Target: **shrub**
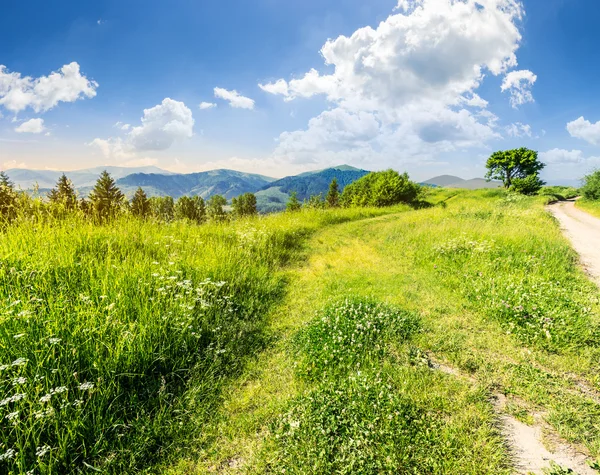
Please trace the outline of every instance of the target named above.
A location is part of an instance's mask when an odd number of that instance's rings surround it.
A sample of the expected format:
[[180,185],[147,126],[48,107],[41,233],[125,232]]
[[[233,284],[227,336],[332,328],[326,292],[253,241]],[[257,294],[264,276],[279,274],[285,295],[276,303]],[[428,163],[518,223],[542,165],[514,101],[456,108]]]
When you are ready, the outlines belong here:
[[200,224],[204,222],[206,218],[206,210],[204,200],[199,196],[190,197],[186,196],[182,196],[177,202],[175,206],[175,217],[178,219],[185,219]]
[[584,184],[581,189],[582,195],[585,199],[592,200],[600,200],[600,170],[596,170],[596,171],[584,177]]
[[302,206],[300,202],[297,197],[297,193],[296,192],[292,192],[290,196],[290,198],[286,206],[286,211],[291,212],[295,212],[300,210]]
[[227,200],[223,196],[219,195],[214,195],[207,201],[207,212],[208,216],[212,221],[219,222],[226,220],[226,213],[223,207],[227,205]]
[[368,206],[381,207],[394,205],[400,203],[411,203],[415,201],[419,195],[420,189],[419,185],[409,180],[408,173],[401,174],[391,169],[384,171],[371,173],[361,178],[355,182],[347,186],[342,194],[341,200],[342,206]]
[[173,198],[169,196],[163,197],[154,197],[150,198],[150,207],[152,216],[156,218],[165,222],[169,222],[173,220],[175,211],[175,206]]
[[392,338],[399,339],[408,339],[419,327],[419,320],[417,316],[396,307],[382,304],[372,300],[356,298],[326,307],[321,316],[309,324],[297,337],[297,346],[301,354],[298,370],[301,375],[309,379],[318,379],[362,368],[368,361],[379,359],[384,355],[386,343]]
[[251,216],[258,214],[257,207],[257,203],[256,196],[251,193],[245,193],[236,198],[232,198],[232,204],[233,212],[236,217]]
[[561,186],[545,186],[538,191],[538,195],[543,196],[548,196],[553,197],[558,200],[562,201],[574,198],[579,196],[579,190],[573,187]]
[[150,202],[148,199],[146,194],[141,187],[138,187],[131,202],[130,210],[133,215],[143,218],[147,216],[150,212]]
[[4,221],[10,221],[15,218],[17,209],[17,194],[14,188],[14,184],[10,181],[8,177],[4,172],[0,172],[0,218]]
[[523,178],[514,178],[510,187],[510,191],[526,195],[534,195],[544,186],[545,182],[542,181],[536,173],[527,176]]

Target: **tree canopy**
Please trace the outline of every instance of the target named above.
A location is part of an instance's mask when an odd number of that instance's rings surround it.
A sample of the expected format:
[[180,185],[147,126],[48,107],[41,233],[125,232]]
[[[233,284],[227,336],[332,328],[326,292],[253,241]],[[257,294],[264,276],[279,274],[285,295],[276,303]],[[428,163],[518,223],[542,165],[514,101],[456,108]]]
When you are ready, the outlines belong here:
[[333,178],[330,184],[327,196],[326,197],[326,203],[328,207],[338,207],[340,204],[340,197],[339,186],[336,178]]
[[106,170],[102,172],[89,196],[92,207],[97,216],[101,218],[107,218],[116,215],[124,202],[125,196],[117,186],[114,180]]
[[416,200],[420,190],[420,186],[410,180],[407,173],[400,174],[396,171],[390,169],[385,171],[371,173],[351,184],[346,187],[341,197],[341,202],[343,206],[368,206],[381,207],[394,205],[400,203],[410,203]]
[[48,198],[51,204],[64,206],[66,209],[71,210],[75,208],[77,204],[77,197],[74,186],[64,173],[63,173],[58,180],[55,188],[52,189],[48,194]]
[[541,170],[545,168],[545,164],[538,160],[538,152],[525,148],[502,151],[498,151],[492,154],[488,160],[486,166],[488,170],[486,177],[489,180],[495,179],[501,180],[507,189],[512,188],[514,180],[525,179],[532,175],[537,176]]

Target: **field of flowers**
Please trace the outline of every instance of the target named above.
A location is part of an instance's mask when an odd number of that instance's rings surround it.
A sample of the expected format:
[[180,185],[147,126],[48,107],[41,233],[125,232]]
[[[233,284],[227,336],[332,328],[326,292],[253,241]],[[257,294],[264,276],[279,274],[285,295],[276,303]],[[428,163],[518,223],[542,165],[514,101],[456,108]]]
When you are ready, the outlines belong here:
[[124,218],[100,227],[76,218],[44,222],[20,222],[3,230],[0,253],[0,474],[134,473],[151,472],[156,464],[179,454],[203,427],[197,422],[210,419],[223,385],[242,371],[247,361],[266,345],[265,315],[284,290],[285,280],[279,269],[300,255],[305,238],[326,225],[383,214],[391,210],[364,209],[313,211],[245,220],[223,225],[159,224]]

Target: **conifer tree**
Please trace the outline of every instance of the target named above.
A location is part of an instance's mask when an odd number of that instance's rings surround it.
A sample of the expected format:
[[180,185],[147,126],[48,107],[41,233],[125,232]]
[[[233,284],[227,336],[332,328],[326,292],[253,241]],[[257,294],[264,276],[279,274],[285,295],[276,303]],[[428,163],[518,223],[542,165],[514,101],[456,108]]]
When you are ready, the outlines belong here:
[[17,209],[17,194],[14,188],[14,185],[9,178],[4,172],[0,172],[0,219],[7,221],[14,219]]
[[223,221],[226,217],[226,213],[223,207],[227,205],[227,200],[223,196],[219,195],[214,195],[208,200],[207,205],[207,212],[210,219],[214,221]]
[[58,180],[55,188],[48,193],[48,197],[51,204],[64,206],[66,209],[71,210],[75,208],[77,204],[77,198],[75,189],[71,181],[67,178],[65,174],[62,174]]
[[295,212],[300,210],[301,208],[301,204],[297,197],[297,191],[296,193],[295,191],[291,193],[290,198],[286,206],[286,210],[290,212]]
[[139,186],[132,199],[131,204],[131,213],[135,216],[143,218],[147,217],[150,211],[150,203],[144,190]]
[[330,184],[328,192],[326,199],[327,206],[332,208],[339,207],[340,201],[340,197],[339,186],[335,177]]
[[177,219],[186,219],[199,224],[205,221],[206,215],[206,209],[204,201],[200,196],[189,197],[187,196],[181,196],[178,200],[175,206],[175,215]]
[[120,209],[125,197],[121,191],[116,185],[114,180],[107,171],[103,171],[89,196],[92,207],[97,216],[102,219],[113,217],[117,214]]

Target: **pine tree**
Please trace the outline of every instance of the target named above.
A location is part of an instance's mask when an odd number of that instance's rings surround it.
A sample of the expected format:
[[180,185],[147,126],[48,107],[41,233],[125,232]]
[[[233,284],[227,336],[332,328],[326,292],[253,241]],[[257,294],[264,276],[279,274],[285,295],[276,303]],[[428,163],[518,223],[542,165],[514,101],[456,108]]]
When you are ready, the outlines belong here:
[[10,221],[16,217],[17,205],[17,194],[14,188],[14,184],[10,180],[8,176],[4,172],[0,172],[0,219],[7,221]]
[[131,213],[135,216],[143,218],[147,217],[150,211],[150,203],[144,190],[139,186],[132,199],[131,204]]
[[340,197],[339,186],[335,177],[330,184],[328,193],[326,199],[327,206],[332,208],[339,207],[340,201]]
[[250,216],[258,214],[257,207],[257,203],[256,196],[251,193],[245,193],[236,198],[232,199],[232,204],[233,212],[236,217]]
[[213,221],[223,221],[226,217],[226,213],[223,207],[227,205],[227,200],[223,196],[219,195],[214,195],[208,200],[207,205],[207,210],[209,218]]
[[71,210],[75,208],[77,204],[77,198],[74,186],[71,181],[67,178],[65,174],[62,174],[60,178],[58,179],[56,187],[48,193],[48,197],[51,204],[64,206],[66,209]]
[[295,212],[300,210],[302,206],[300,202],[297,197],[297,191],[296,193],[295,191],[291,193],[290,198],[286,206],[286,210],[290,212]]
[[186,219],[199,224],[205,221],[206,217],[206,209],[204,201],[200,196],[189,197],[187,196],[180,197],[175,206],[175,215],[177,219]]
[[107,171],[103,171],[96,183],[89,197],[92,207],[97,216],[102,219],[113,217],[117,214],[120,209],[125,197],[121,191],[116,185],[114,180]]

